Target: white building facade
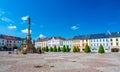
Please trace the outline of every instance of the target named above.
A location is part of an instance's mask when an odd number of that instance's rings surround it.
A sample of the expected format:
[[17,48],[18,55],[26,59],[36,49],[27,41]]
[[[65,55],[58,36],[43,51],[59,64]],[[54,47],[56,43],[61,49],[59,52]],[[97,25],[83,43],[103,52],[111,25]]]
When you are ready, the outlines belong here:
[[48,40],[48,47],[52,47],[56,46],[57,47],[61,47],[63,42],[65,39],[58,37],[52,37],[52,38]]
[[16,41],[15,39],[15,46],[19,47],[18,48],[18,49],[22,49],[22,44],[24,40],[24,39],[19,37],[15,37]]
[[55,47],[53,46],[59,47],[60,46],[61,48],[63,41],[64,40],[66,40],[64,38],[60,37],[59,37],[55,36],[57,37],[46,38],[40,39],[35,42],[35,46],[36,48],[40,47],[43,48],[47,46],[50,48],[51,47]]
[[104,34],[97,34],[95,35],[91,35],[90,42],[90,44],[91,50],[96,51],[98,51],[100,44],[103,46],[106,51],[109,51],[110,49],[110,39],[108,35]]
[[47,43],[47,41],[45,40],[43,41],[36,41],[35,44],[35,48],[39,48],[37,47],[43,48],[47,46],[48,46]]
[[72,48],[72,40],[64,40],[62,44],[63,45],[68,46],[71,50]]
[[6,46],[5,45],[6,40],[4,38],[0,38],[0,47]]

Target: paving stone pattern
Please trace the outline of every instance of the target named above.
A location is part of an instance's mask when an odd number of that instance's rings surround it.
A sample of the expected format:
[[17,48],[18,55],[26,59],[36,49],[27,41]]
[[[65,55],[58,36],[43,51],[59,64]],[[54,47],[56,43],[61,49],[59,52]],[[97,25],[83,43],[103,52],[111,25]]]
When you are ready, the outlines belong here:
[[0,72],[120,72],[120,53],[107,53],[103,54],[93,53],[87,53],[89,54],[83,53],[68,53],[56,52],[50,53],[50,52],[42,54],[29,54],[25,55],[21,54],[8,54],[8,52],[0,52]]

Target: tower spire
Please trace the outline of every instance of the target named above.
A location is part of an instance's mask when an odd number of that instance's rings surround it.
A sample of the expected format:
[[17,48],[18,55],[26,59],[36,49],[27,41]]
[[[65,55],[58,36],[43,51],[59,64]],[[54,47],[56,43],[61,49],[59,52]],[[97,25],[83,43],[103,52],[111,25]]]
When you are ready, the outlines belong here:
[[28,36],[30,36],[30,25],[31,21],[30,23],[30,17],[28,17]]

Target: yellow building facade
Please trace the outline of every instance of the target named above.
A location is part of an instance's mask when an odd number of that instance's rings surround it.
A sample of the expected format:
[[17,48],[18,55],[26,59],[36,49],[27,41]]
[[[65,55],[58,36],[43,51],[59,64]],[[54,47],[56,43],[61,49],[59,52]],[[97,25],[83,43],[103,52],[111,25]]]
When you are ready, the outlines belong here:
[[120,50],[120,37],[111,37],[110,40],[110,46],[111,50],[110,48],[111,52],[115,52]]
[[[86,45],[86,44],[90,45],[90,40],[88,39],[82,39],[84,40],[78,39],[80,40],[72,40],[72,45],[73,47],[71,48],[78,47],[79,47],[81,53],[82,52],[83,52]],[[73,50],[73,49],[72,48],[72,50]]]

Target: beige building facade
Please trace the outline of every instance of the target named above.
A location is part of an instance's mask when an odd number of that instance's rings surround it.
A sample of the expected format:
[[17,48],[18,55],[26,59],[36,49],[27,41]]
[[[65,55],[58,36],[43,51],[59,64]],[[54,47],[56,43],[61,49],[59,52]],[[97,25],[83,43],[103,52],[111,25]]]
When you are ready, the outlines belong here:
[[90,40],[88,39],[81,39],[83,40],[80,39],[78,40],[72,40],[72,45],[73,47],[71,48],[78,47],[79,47],[81,53],[82,52],[83,52],[86,45],[86,44],[90,45]]
[[111,50],[110,48],[111,52],[115,52],[120,50],[120,37],[111,37],[110,40],[110,46]]

